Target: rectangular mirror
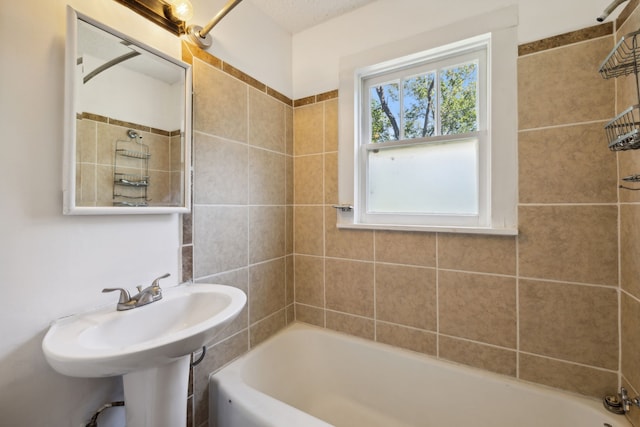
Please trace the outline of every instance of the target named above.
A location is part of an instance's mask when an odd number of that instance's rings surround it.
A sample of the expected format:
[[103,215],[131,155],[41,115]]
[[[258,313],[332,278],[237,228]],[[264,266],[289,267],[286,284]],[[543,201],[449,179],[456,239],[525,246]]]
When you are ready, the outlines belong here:
[[64,214],[142,214],[188,212],[190,208],[190,172],[192,71],[190,65],[169,56],[68,7],[65,75],[65,152],[63,193]]

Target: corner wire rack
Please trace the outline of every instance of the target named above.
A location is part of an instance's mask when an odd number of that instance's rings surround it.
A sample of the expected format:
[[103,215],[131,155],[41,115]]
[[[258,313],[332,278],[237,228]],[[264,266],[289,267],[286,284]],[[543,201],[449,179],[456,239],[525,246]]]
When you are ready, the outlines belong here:
[[[640,83],[638,73],[639,69],[640,53],[638,46],[638,39],[640,35],[640,30],[624,35],[600,66],[599,72],[604,79],[621,77],[634,73],[636,81],[636,91],[638,102],[640,102]],[[640,148],[640,103],[629,107],[605,125],[605,130],[609,143],[608,147],[612,151],[624,151]]]
[[[149,151],[149,147],[141,142],[142,136],[136,131],[128,129],[127,134],[130,140],[117,140],[114,156],[113,195],[113,206],[137,207],[148,206],[147,188],[150,184],[148,163],[151,156]],[[122,165],[122,160],[119,166],[119,159],[127,159],[133,159],[133,164],[129,163]]]

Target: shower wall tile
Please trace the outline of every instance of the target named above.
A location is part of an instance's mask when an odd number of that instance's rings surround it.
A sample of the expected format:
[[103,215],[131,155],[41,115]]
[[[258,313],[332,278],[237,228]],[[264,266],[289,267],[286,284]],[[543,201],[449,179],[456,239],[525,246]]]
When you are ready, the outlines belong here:
[[376,312],[376,318],[382,321],[433,331],[437,331],[437,306],[436,283],[436,270],[432,268],[415,267],[376,263],[375,268]]
[[247,145],[207,135],[199,132],[195,132],[193,156],[194,168],[194,204],[226,204],[236,205],[248,204],[248,184],[249,150]]
[[295,282],[294,259],[294,255],[287,255],[285,259],[285,306],[293,311],[293,305],[295,302]]
[[294,173],[293,177],[294,183],[294,203],[299,204],[323,204],[324,197],[323,190],[323,154],[303,156],[294,158]]
[[444,359],[486,370],[505,375],[516,376],[517,369],[516,352],[511,350],[485,345],[475,342],[458,339],[446,336],[440,336],[439,343],[439,356]]
[[338,150],[338,98],[326,101],[324,104],[324,113],[325,117],[324,132],[324,152],[334,152]]
[[638,263],[638,255],[640,251],[640,205],[636,204],[620,205],[620,236],[621,278],[621,288],[637,298],[640,298],[640,263]]
[[280,330],[286,326],[286,317],[285,310],[283,309],[252,325],[250,329],[250,348],[254,347],[266,340],[275,334]]
[[527,352],[612,370],[618,370],[618,291],[612,288],[520,279],[519,288],[520,310],[519,308],[520,350]]
[[516,278],[465,273],[441,270],[438,276],[438,289],[439,329],[441,333],[457,337],[464,338],[515,349],[517,340],[516,321]]
[[438,234],[438,264],[440,268],[447,269],[499,274],[516,275],[516,238],[509,236],[494,236],[459,234],[443,234]]
[[270,259],[283,257],[285,254],[285,242],[286,236],[285,229],[286,225],[285,206],[251,206],[249,209],[249,261],[251,264],[265,261]]
[[325,280],[326,306],[328,309],[361,316],[373,317],[374,309],[374,263],[327,258],[325,262]]
[[434,356],[437,354],[437,336],[435,333],[413,328],[406,327],[394,324],[378,321],[376,324],[376,341],[386,344],[405,349]]
[[195,273],[196,277],[206,276],[248,266],[248,207],[218,206],[201,206],[195,205],[194,210],[195,221],[194,228],[194,251]]
[[249,203],[260,205],[285,205],[286,187],[287,183],[286,178],[285,164],[286,156],[284,155],[261,149],[251,147],[249,150]]
[[524,353],[520,355],[520,378],[524,380],[559,388],[585,395],[597,397],[601,397],[612,392],[612,390],[616,390],[618,381],[616,372],[597,369],[532,355]]
[[640,354],[640,340],[638,330],[638,326],[640,323],[640,300],[623,292],[621,298],[621,326],[623,333],[623,338],[621,346],[621,369],[624,376],[633,386],[640,384],[640,366],[638,363],[638,354]]
[[295,253],[320,256],[324,255],[324,240],[323,235],[324,211],[324,207],[320,206],[295,206],[294,211],[294,245]]
[[252,265],[249,270],[249,288],[250,324],[260,321],[285,307],[285,279],[286,275],[284,258],[280,258],[268,262]]
[[332,257],[365,260],[373,260],[374,252],[374,233],[369,230],[339,230],[336,225],[337,219],[337,215],[335,209],[331,207],[325,207],[325,256]]
[[286,320],[286,324],[289,325],[295,322],[296,321],[295,316],[295,304],[291,304],[286,306],[285,311]]
[[241,142],[247,142],[248,136],[248,86],[244,83],[221,71],[195,58],[193,66],[194,100],[194,130]]
[[614,116],[614,92],[615,88],[613,80],[605,80],[598,74],[598,68],[613,46],[612,35],[521,57],[518,63],[518,93],[519,103],[518,112],[520,129],[531,129],[558,125],[602,120]]
[[519,210],[519,261],[520,275],[526,277],[616,286],[618,282],[617,206],[613,205],[549,205],[547,206],[521,206]]
[[289,155],[293,155],[294,133],[294,111],[292,107],[286,105],[285,110],[285,153]]
[[324,259],[321,257],[316,257],[300,255],[295,255],[295,298],[297,302],[307,305],[319,307],[324,307]]
[[324,108],[323,104],[314,104],[312,105],[294,109],[294,156],[304,155],[323,153],[324,143]]
[[637,30],[640,23],[640,8],[637,8],[640,4],[637,0],[631,0],[622,10],[616,19],[615,24],[618,30],[616,34],[618,40],[620,36],[621,36]]
[[372,319],[331,311],[326,311],[326,328],[362,338],[373,340],[375,335],[375,326]]
[[375,260],[380,262],[394,263],[421,266],[432,267],[436,266],[436,233],[419,233],[387,231],[377,231],[375,234]]
[[521,203],[617,203],[616,156],[606,149],[603,127],[607,123],[603,122],[581,124],[531,131],[521,132],[519,136],[519,194]]
[[294,161],[292,157],[288,156],[285,159],[285,178],[286,182],[285,195],[285,205],[294,205]]
[[294,246],[294,235],[293,231],[294,219],[294,210],[293,206],[285,206],[285,228],[286,226],[285,233],[285,252],[292,255]]
[[[621,366],[622,384],[632,396],[636,396],[640,387],[640,369],[637,362],[637,356],[640,351],[640,339],[637,326],[640,319],[640,280],[637,256],[640,239],[640,229],[637,224],[640,219],[640,192],[620,188],[619,192],[620,208],[620,285],[622,289],[620,298],[621,344]],[[616,79],[617,113],[621,113],[629,107],[638,103],[638,88],[636,87],[635,76],[631,75],[626,77]],[[640,27],[640,8],[637,0],[629,2],[617,20],[618,28],[616,35],[616,40],[620,40],[623,36],[635,31]],[[618,178],[628,177],[640,173],[640,152],[636,150],[617,152],[618,168]],[[633,410],[626,416],[636,427],[640,426],[640,414]],[[636,188],[637,184],[620,182],[627,187]],[[610,388],[606,393],[610,395],[615,388]],[[627,21],[620,22],[623,17]]]
[[193,149],[194,173],[193,215],[183,216],[183,250],[193,250],[193,281],[200,283],[219,283],[237,287],[247,293],[248,301],[240,314],[209,349],[205,361],[194,374],[195,422],[199,427],[207,423],[208,375],[278,331],[294,318],[293,219],[293,116],[292,101],[228,64],[189,44],[183,44],[184,58],[194,62],[194,145]]
[[321,327],[325,327],[325,310],[318,308],[304,305],[297,303],[295,305],[295,317],[297,321]]
[[[640,150],[631,150],[617,153],[618,165],[618,178],[620,179],[640,174]],[[636,203],[640,202],[640,195],[638,191],[636,191],[625,189],[619,189],[619,199],[621,203]],[[619,181],[619,184],[622,184],[630,188],[638,188],[637,184],[627,183],[623,181]],[[614,153],[609,153],[613,156],[617,156]]]
[[249,144],[280,153],[285,153],[285,131],[285,111],[286,107],[283,103],[272,97],[262,92],[255,89],[249,89]]
[[326,153],[324,156],[324,204],[339,204],[338,191],[338,157],[337,153]]

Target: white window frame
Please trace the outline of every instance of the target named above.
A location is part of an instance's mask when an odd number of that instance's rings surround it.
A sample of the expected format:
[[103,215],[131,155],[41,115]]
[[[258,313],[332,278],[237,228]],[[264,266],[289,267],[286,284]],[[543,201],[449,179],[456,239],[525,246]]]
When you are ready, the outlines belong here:
[[[359,80],[359,121],[361,125],[357,140],[358,147],[357,151],[356,194],[355,213],[363,224],[380,224],[478,227],[489,225],[488,184],[490,142],[487,117],[488,107],[487,99],[488,77],[487,56],[489,52],[490,35],[487,34],[447,46],[443,47],[443,52],[427,52],[417,58],[413,58],[409,61],[399,60],[382,69],[375,67],[375,71],[370,72],[368,67],[358,70]],[[370,169],[368,152],[372,150],[380,150],[393,147],[426,144],[450,143],[470,139],[477,139],[478,201],[478,215],[382,213],[370,211],[368,200],[369,188],[368,174]],[[469,133],[452,135],[441,135],[436,131],[437,135],[423,138],[370,144],[370,87],[411,75],[422,74],[426,71],[438,70],[469,62],[478,62],[478,130]],[[436,128],[440,127],[439,114],[436,114]],[[403,127],[400,119],[401,134]]]
[[[339,200],[341,206],[354,206],[351,210],[337,210],[339,228],[352,228],[435,231],[514,235],[517,231],[517,84],[516,71],[517,49],[517,7],[509,7],[464,21],[341,59],[339,97]],[[479,47],[486,46],[487,81],[486,92],[479,95],[480,104],[479,119],[484,121],[475,134],[483,148],[479,150],[480,189],[479,200],[480,216],[441,215],[370,214],[365,208],[366,180],[366,145],[361,142],[368,137],[369,117],[364,113],[369,108],[363,104],[364,79],[431,61],[446,60],[448,54],[459,55]],[[437,137],[441,140],[467,138],[470,134]]]

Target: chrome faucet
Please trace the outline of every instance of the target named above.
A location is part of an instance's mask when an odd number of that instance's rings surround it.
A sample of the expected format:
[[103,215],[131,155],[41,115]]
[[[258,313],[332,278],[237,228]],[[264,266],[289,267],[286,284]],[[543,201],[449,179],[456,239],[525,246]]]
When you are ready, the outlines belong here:
[[151,285],[143,289],[142,286],[137,286],[138,293],[131,297],[127,290],[123,288],[106,288],[102,290],[103,293],[115,291],[120,291],[120,296],[117,305],[117,310],[120,311],[128,310],[146,305],[159,300],[162,299],[162,290],[158,282],[162,279],[171,276],[167,273],[155,279],[154,279]]

